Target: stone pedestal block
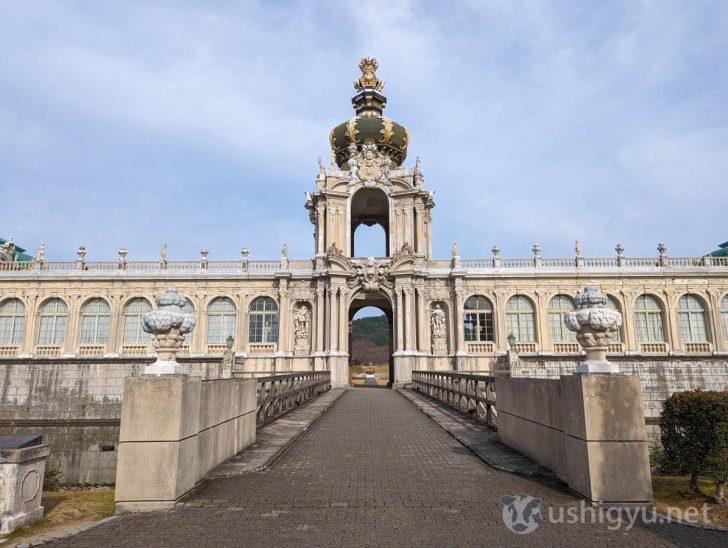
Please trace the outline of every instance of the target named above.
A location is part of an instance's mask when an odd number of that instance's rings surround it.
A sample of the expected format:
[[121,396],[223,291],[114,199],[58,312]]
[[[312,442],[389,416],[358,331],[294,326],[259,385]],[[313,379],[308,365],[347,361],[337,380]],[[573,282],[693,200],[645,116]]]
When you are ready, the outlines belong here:
[[648,503],[652,500],[651,477],[640,380],[635,376],[597,375],[576,375],[561,378],[563,430],[565,438],[568,479],[569,486],[591,502],[608,504],[623,503],[633,504]]
[[0,534],[7,534],[19,528],[42,518],[44,510],[41,505],[42,491],[46,460],[50,451],[48,445],[36,445],[31,447],[15,449],[0,449]]

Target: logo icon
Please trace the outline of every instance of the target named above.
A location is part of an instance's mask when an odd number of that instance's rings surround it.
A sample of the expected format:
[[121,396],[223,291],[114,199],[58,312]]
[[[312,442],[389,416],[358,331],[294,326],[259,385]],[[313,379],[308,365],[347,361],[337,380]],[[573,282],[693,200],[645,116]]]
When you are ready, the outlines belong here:
[[499,499],[503,505],[502,515],[505,525],[513,532],[520,534],[527,534],[536,530],[540,524],[542,518],[541,511],[541,500],[522,493],[512,496],[503,496]]

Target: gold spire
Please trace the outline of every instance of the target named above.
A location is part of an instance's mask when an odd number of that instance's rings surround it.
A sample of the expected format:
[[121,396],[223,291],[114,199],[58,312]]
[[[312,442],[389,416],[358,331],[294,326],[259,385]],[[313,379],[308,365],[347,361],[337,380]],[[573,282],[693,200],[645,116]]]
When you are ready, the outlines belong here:
[[360,60],[359,67],[362,73],[362,75],[359,80],[354,82],[354,86],[357,91],[361,91],[365,88],[372,88],[378,91],[382,91],[385,83],[377,78],[376,71],[378,67],[378,64],[375,58],[366,57]]

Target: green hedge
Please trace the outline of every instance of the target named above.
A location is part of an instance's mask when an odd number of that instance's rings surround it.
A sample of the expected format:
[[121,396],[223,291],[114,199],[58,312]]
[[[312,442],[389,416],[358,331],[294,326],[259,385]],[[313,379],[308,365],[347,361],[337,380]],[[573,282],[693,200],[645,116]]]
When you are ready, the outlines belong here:
[[728,480],[728,392],[705,392],[697,390],[675,393],[664,402],[661,417],[661,439],[667,462],[681,471],[691,476],[691,486],[697,490],[697,479],[699,475],[711,477],[716,482],[718,499],[723,502],[725,485]]

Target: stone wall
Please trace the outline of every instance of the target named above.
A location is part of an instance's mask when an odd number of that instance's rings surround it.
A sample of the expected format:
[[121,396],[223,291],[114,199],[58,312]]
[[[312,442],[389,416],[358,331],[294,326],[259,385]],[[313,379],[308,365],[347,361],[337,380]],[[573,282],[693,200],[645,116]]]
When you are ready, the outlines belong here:
[[[708,391],[728,391],[728,358],[719,356],[699,358],[663,357],[652,357],[609,356],[610,361],[619,364],[622,373],[638,376],[641,382],[648,439],[655,444],[660,441],[659,418],[664,400],[674,392],[697,389]],[[511,376],[516,377],[551,378],[573,374],[577,365],[583,358],[578,357],[530,356],[521,356],[518,364],[511,367]]]
[[[8,359],[0,360],[0,434],[41,434],[51,450],[48,460],[48,469],[61,471],[61,481],[68,483],[113,484],[115,479],[124,378],[141,374],[144,368],[154,358],[123,359],[122,358],[60,358]],[[189,369],[192,375],[207,379],[218,377],[221,364],[220,358],[182,359],[178,360]]]

